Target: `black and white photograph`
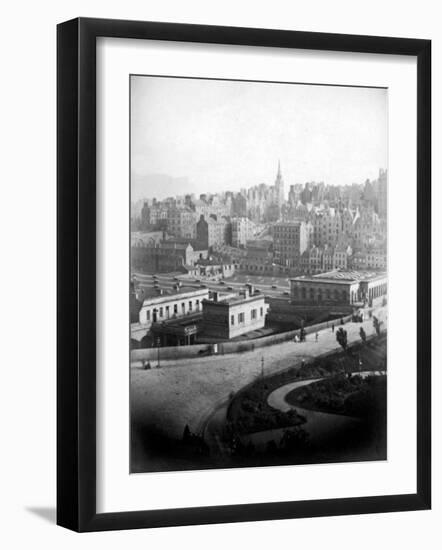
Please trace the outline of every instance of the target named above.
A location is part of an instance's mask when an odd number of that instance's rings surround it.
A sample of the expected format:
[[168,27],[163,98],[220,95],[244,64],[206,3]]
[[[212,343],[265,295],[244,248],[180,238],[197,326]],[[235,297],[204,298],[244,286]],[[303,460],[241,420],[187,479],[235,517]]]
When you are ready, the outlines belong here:
[[436,0],[397,4],[375,0],[356,10],[354,1],[275,2],[178,0],[157,2],[86,0],[23,2],[4,5],[2,115],[4,140],[2,214],[2,435],[2,525],[0,547],[10,550],[33,548],[43,540],[45,550],[75,550],[81,538],[81,550],[144,547],[163,550],[270,549],[281,545],[324,550],[378,550],[393,543],[401,550],[439,549],[442,514],[439,465],[442,461],[442,376],[441,255],[442,149],[442,36]]
[[387,422],[388,259],[387,236],[388,166],[388,89],[380,87],[336,86],[311,83],[229,80],[131,74],[130,79],[130,325],[130,473],[374,461],[388,459]]

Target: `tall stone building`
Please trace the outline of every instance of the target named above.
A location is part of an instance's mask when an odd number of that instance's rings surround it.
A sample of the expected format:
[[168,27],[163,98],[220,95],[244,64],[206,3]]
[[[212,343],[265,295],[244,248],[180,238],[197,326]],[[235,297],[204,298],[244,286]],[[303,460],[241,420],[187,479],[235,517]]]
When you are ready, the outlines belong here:
[[278,223],[273,226],[274,252],[275,261],[280,265],[288,267],[299,267],[301,256],[308,246],[309,238],[307,224],[301,220],[296,222],[282,222]]
[[174,207],[169,209],[169,212],[167,222],[167,228],[168,232],[176,237],[195,239],[196,237],[196,228],[197,218],[195,213],[189,207],[179,208]]
[[196,228],[196,236],[199,246],[203,249],[209,249],[214,246],[226,244],[231,244],[231,223],[229,219],[225,217],[218,218],[214,215],[210,215],[206,219],[204,215],[201,215]]
[[310,217],[310,221],[313,227],[313,245],[322,247],[326,245],[335,246],[340,239],[342,232],[342,222],[340,213],[333,208],[329,208],[313,212]]
[[247,217],[248,212],[248,208],[246,191],[235,194],[232,199],[232,215],[238,217]]
[[232,246],[237,247],[245,246],[248,240],[253,238],[256,227],[253,221],[250,220],[246,217],[236,217],[232,219]]

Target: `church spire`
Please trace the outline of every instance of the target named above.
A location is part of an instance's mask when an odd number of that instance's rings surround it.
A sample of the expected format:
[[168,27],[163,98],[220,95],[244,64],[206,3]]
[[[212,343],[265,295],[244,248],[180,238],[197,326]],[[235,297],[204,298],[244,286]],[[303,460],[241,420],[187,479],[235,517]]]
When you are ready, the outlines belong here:
[[281,171],[281,166],[280,159],[278,159],[278,170],[275,182],[276,198],[277,202],[280,206],[283,204],[284,200],[284,184]]

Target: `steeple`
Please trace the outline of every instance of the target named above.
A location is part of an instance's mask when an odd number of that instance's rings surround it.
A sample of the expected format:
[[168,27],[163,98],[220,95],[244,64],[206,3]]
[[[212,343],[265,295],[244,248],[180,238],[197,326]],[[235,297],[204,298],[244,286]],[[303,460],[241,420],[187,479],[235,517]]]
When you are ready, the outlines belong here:
[[280,207],[284,202],[284,182],[282,177],[280,159],[278,159],[278,170],[275,182],[275,186],[277,202]]

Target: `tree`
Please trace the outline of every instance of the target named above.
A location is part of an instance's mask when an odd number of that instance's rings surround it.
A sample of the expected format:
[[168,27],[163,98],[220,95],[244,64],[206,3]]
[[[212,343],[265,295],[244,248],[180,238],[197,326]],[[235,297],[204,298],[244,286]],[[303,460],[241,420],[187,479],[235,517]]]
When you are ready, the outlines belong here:
[[377,335],[380,336],[381,330],[381,323],[377,317],[375,316],[373,316],[373,325],[375,329]]
[[191,438],[191,434],[189,426],[188,427],[187,423],[184,429],[183,436],[183,440],[184,442],[188,442]]
[[336,339],[343,349],[345,352],[347,348],[347,331],[341,327],[337,330],[336,335]]

